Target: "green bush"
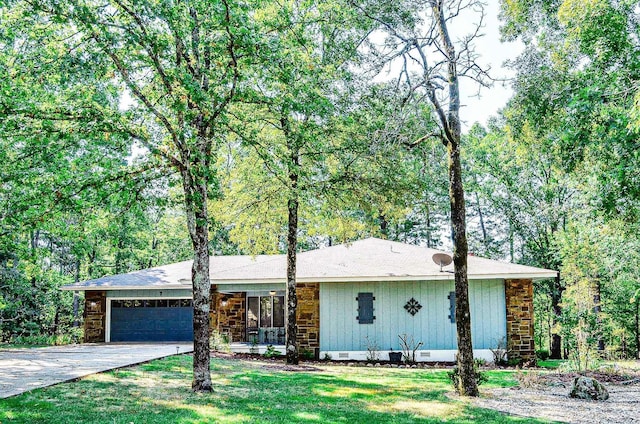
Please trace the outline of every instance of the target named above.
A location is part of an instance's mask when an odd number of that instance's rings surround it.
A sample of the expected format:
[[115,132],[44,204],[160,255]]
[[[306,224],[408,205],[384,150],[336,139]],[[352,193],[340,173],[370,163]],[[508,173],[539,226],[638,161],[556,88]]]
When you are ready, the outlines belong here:
[[[456,391],[460,384],[460,375],[458,366],[456,364],[451,371],[447,372],[447,375],[451,381],[453,386]],[[486,373],[479,370],[478,364],[474,360],[474,375],[476,382],[478,386],[488,381],[488,377]]]
[[220,333],[218,330],[214,329],[211,333],[210,340],[210,348],[215,351],[226,352],[230,352],[230,344],[228,335]]
[[312,360],[315,359],[315,355],[314,351],[310,349],[302,348],[301,350],[300,348],[299,356],[304,359],[308,360]]
[[544,349],[538,349],[540,350],[536,350],[536,358],[539,360],[545,361],[549,358],[550,354],[548,350]]
[[279,351],[275,349],[273,345],[268,345],[263,355],[266,358],[272,358],[282,356],[282,353]]

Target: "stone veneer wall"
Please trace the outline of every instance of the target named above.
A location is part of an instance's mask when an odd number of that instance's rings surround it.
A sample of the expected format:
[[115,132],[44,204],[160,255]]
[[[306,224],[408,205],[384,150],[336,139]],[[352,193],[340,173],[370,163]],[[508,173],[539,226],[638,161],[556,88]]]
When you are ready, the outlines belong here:
[[86,291],[85,294],[84,317],[84,342],[88,343],[105,342],[106,310],[106,291]]
[[298,330],[297,338],[300,350],[305,349],[313,351],[318,356],[320,329],[320,310],[319,283],[296,283],[298,303],[296,314]]
[[507,328],[507,345],[510,352],[510,358],[519,358],[525,361],[535,360],[533,305],[533,282],[529,279],[507,279],[505,283],[506,306]]
[[[213,329],[217,328],[219,332],[231,335],[231,342],[235,342],[246,341],[246,296],[245,292],[241,292],[229,294],[223,294],[216,291],[214,292],[212,287],[210,311],[211,327]],[[221,306],[222,298],[226,296],[227,300],[226,306]]]

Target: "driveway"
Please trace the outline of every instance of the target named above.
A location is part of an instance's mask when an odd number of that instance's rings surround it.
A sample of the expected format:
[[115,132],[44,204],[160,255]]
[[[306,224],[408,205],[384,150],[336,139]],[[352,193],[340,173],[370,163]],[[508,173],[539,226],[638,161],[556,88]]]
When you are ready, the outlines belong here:
[[137,344],[90,344],[63,346],[28,349],[0,349],[0,399],[5,398],[38,388],[49,386],[88,375],[104,371],[127,366],[181,353],[191,352],[193,348],[193,343]]

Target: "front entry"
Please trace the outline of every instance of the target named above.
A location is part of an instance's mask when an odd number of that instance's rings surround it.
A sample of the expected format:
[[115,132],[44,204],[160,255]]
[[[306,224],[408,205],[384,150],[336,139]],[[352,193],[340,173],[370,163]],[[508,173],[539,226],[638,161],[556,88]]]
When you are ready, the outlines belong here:
[[272,291],[267,294],[257,293],[247,293],[247,317],[246,321],[247,325],[247,342],[261,344],[279,344],[281,345],[285,343],[285,305],[283,292],[278,292]]

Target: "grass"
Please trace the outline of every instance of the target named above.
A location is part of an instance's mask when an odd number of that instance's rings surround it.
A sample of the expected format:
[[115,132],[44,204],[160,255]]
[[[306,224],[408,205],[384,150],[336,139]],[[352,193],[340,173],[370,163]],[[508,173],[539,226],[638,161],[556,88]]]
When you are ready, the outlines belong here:
[[[544,421],[508,416],[492,410],[471,407],[468,403],[444,396],[451,388],[445,370],[436,370],[321,366],[319,371],[303,372],[288,372],[262,362],[212,359],[213,393],[202,394],[190,392],[192,358],[187,355],[179,355],[137,366],[94,375],[75,382],[61,384],[0,401],[0,423],[246,423],[444,423],[535,423]],[[508,387],[516,384],[511,371],[489,371],[489,383],[481,387]]]
[[549,359],[547,360],[538,360],[537,363],[538,366],[544,368],[552,369],[556,369],[560,367],[563,364],[567,362],[567,360]]

